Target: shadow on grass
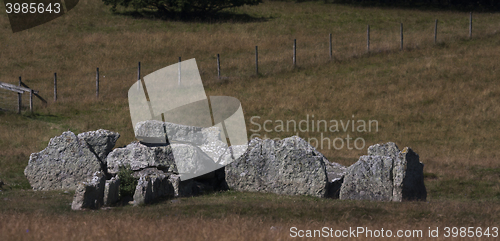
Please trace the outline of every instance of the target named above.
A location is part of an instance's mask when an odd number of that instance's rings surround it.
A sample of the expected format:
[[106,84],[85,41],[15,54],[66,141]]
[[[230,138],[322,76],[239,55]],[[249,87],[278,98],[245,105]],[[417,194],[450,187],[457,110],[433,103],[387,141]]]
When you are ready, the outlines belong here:
[[126,16],[138,19],[155,19],[167,21],[197,22],[202,23],[219,23],[223,22],[236,23],[243,23],[264,22],[269,20],[269,18],[263,17],[256,17],[241,13],[236,13],[228,11],[223,11],[216,13],[199,15],[201,14],[180,13],[176,12],[162,13],[157,11],[147,10],[124,10],[115,12],[115,14],[120,15]]

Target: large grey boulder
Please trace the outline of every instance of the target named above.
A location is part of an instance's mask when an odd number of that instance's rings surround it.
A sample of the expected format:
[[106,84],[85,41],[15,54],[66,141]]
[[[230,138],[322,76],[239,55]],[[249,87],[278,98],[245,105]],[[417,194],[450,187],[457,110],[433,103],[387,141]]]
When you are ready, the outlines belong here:
[[347,168],[347,174],[344,178],[340,193],[340,199],[366,200],[385,201],[392,201],[393,186],[392,175],[393,159],[387,156],[361,156],[357,162]]
[[170,144],[178,172],[181,176],[181,180],[186,180],[203,175],[216,170],[233,160],[235,156],[239,157],[239,155],[231,155],[227,142],[226,137],[221,129],[222,125],[203,128],[201,127],[189,126],[154,120],[138,122],[134,127],[136,136],[144,145],[151,146],[157,146],[163,143]]
[[71,208],[74,210],[80,210],[85,208],[96,209],[100,208],[104,203],[104,195],[106,180],[104,174],[101,172],[95,172],[91,180],[84,182],[79,183],[75,191],[75,193]]
[[370,200],[385,201],[395,201],[400,202],[404,200],[425,200],[427,195],[424,183],[423,170],[423,164],[420,162],[417,154],[407,147],[400,151],[395,143],[390,142],[385,144],[376,144],[368,148],[368,156],[363,156],[354,164],[348,168],[340,193],[340,199]]
[[157,141],[162,141],[168,139],[168,143],[173,143],[177,142],[186,143],[186,142],[191,143],[195,145],[202,145],[204,141],[204,137],[202,132],[203,128],[172,123],[155,120],[148,120],[146,121],[138,122],[134,127],[135,134],[141,141],[151,143],[160,143]]
[[102,171],[101,161],[89,147],[88,143],[84,139],[78,138],[72,131],[68,131],[51,139],[47,147],[40,152],[31,154],[28,164],[24,172],[33,190],[54,190],[63,189],[76,190],[78,182],[83,182],[92,177],[95,172]]
[[118,133],[102,129],[98,129],[100,130],[86,132],[78,134],[78,138],[83,140],[87,143],[90,150],[98,157],[102,164],[105,164],[106,157],[112,150],[116,142],[120,136]]
[[326,197],[328,181],[324,162],[325,158],[304,140],[297,136],[293,136],[282,140],[276,141],[268,139],[264,140],[257,138],[251,140],[247,151],[239,158],[225,167],[227,184],[231,189],[239,191],[251,191],[266,192],[289,195],[308,195],[320,197]]
[[105,185],[104,195],[104,199],[103,202],[105,206],[109,206],[114,204],[118,202],[120,198],[119,193],[120,181],[117,175],[116,177],[112,177],[110,180],[106,180]]
[[224,135],[221,135],[221,130],[218,126],[206,127],[206,128],[176,124],[168,122],[164,122],[155,120],[148,120],[137,123],[134,128],[136,136],[145,144],[152,143],[157,143],[166,138],[170,144],[188,144],[199,147],[201,149],[216,162],[224,153],[228,147]]
[[120,167],[129,165],[132,171],[137,171],[150,167],[154,167],[167,172],[178,173],[177,168],[175,164],[174,157],[170,146],[163,146],[149,147],[138,142],[134,142],[123,148],[117,148],[108,154],[106,161],[107,163],[107,170],[109,174],[116,175],[119,171]]
[[[406,147],[399,153],[394,170],[394,184],[393,201],[412,200],[418,200],[425,201],[427,196],[426,188],[424,182],[424,176],[423,172],[424,164],[419,161],[419,157],[410,147]],[[400,184],[402,179],[402,185]]]

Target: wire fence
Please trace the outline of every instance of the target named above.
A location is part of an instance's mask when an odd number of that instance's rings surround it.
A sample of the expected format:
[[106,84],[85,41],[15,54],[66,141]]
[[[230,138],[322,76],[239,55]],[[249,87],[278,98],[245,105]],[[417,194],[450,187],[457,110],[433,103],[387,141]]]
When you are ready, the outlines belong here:
[[[248,64],[244,70],[236,69],[234,63],[240,56],[231,54],[227,58],[219,53],[215,53],[211,58],[201,57],[204,62],[198,65],[201,76],[208,75],[217,79],[249,76],[260,77],[294,69],[298,67],[306,67],[332,61],[348,59],[370,54],[374,52],[403,51],[410,49],[422,42],[422,38],[415,38],[415,33],[405,29],[404,23],[401,23],[389,33],[397,38],[388,37],[392,41],[387,41],[387,32],[374,30],[373,25],[366,25],[365,35],[361,32],[355,35],[359,41],[351,41],[345,42],[344,36],[336,36],[329,33],[325,38],[314,43],[301,43],[300,39],[290,39],[289,60],[285,60],[282,55],[276,54],[277,49],[263,49],[257,45],[254,50],[248,50]],[[149,73],[164,67],[164,63],[147,63],[147,69],[141,68],[140,61],[138,66],[118,69],[110,69],[98,68],[92,71],[85,72],[80,78],[95,80],[95,98],[102,98],[102,92],[112,91],[111,86],[106,84],[106,76],[118,76],[124,73],[130,74],[137,71],[137,76],[143,77],[145,73]],[[438,19],[429,24],[428,28],[433,30],[429,33],[428,42],[438,44],[450,40],[450,36],[461,36],[469,39],[473,39],[473,15],[471,11],[468,15],[468,30],[460,29],[461,33],[447,31],[440,34]],[[19,111],[17,93],[6,90],[0,89],[0,111]],[[50,102],[60,101],[61,95],[58,91],[58,77],[54,72],[54,93],[52,97],[50,93],[43,93],[44,98]],[[21,111],[29,110],[29,95],[23,93]],[[71,86],[75,89],[88,89],[89,81],[81,81]],[[359,43],[363,38],[365,42],[364,50]],[[343,49],[342,53],[337,52],[338,49]],[[213,59],[214,64],[208,64]],[[340,43],[335,43],[336,39]]]

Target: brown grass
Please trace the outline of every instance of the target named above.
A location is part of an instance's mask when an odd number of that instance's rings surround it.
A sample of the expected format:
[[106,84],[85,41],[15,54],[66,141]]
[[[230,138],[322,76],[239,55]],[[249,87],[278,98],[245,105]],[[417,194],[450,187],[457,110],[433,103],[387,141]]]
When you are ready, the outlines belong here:
[[[82,0],[73,10],[52,22],[15,34],[11,34],[7,16],[0,19],[0,81],[16,84],[19,77],[50,102],[45,108],[35,99],[35,116],[0,112],[0,177],[7,185],[0,197],[0,239],[64,239],[124,239],[239,240],[287,239],[290,225],[317,229],[325,225],[339,228],[359,225],[396,229],[456,225],[493,225],[498,218],[500,191],[498,155],[500,106],[500,88],[497,83],[499,43],[497,31],[500,14],[474,13],[474,39],[468,40],[468,14],[459,12],[431,12],[391,9],[358,8],[314,2],[296,3],[270,2],[233,11],[256,17],[255,21],[182,22],[141,19],[111,14],[101,1]],[[136,62],[141,61],[144,75],[176,62],[179,55],[183,59],[196,58],[207,94],[234,96],[242,102],[249,137],[256,126],[249,121],[252,116],[260,116],[259,125],[266,120],[300,121],[314,114],[316,120],[378,120],[379,130],[370,132],[298,132],[302,138],[341,137],[363,138],[367,145],[361,150],[317,148],[331,160],[346,165],[354,163],[372,144],[393,141],[401,147],[411,146],[424,162],[429,202],[396,204],[305,199],[299,204],[287,204],[261,196],[244,196],[257,204],[194,199],[195,209],[204,214],[190,213],[181,217],[153,217],[159,210],[172,208],[168,202],[151,207],[129,208],[77,213],[68,212],[71,195],[49,193],[14,190],[30,188],[23,173],[31,153],[43,150],[51,138],[69,129],[77,133],[102,128],[121,133],[117,148],[134,140],[127,102],[127,90],[136,80]],[[405,51],[399,52],[399,22],[405,23]],[[100,99],[95,98],[95,67],[100,67],[101,76]],[[283,138],[297,133],[260,130],[257,134]],[[297,39],[298,69],[292,67],[292,39]],[[54,103],[52,94],[53,72],[58,74],[58,101]],[[334,61],[328,59],[328,33],[334,36]],[[371,54],[366,54],[366,24],[371,24]],[[433,23],[439,18],[439,45],[433,45]],[[254,47],[259,46],[259,77],[254,74]],[[216,78],[216,53],[221,54],[222,80]],[[228,210],[223,217],[214,215],[217,205]],[[265,207],[287,208],[268,216]],[[246,215],[252,211],[236,209],[235,205],[251,207],[257,214]],[[39,195],[57,199],[57,208]],[[283,231],[277,233],[270,230],[270,226],[281,227]],[[320,218],[303,213],[312,209]],[[209,202],[213,206],[204,206],[196,203]],[[191,210],[188,204],[179,210]],[[343,215],[334,215],[336,209]],[[330,219],[320,213],[332,215]]]
[[[175,203],[168,201],[145,207],[117,207],[107,210],[72,212],[61,207],[71,200],[71,195],[53,192],[49,195],[37,195],[39,203],[29,205],[15,202],[25,193],[14,195],[4,203],[3,211],[0,215],[0,239],[5,240],[133,240],[165,240],[292,240],[290,228],[294,227],[305,230],[327,227],[337,230],[362,227],[372,230],[390,230],[395,233],[399,230],[423,230],[423,238],[428,238],[428,230],[439,228],[441,236],[436,240],[444,240],[444,227],[495,227],[499,212],[498,206],[491,202],[443,201],[392,203],[340,201],[301,197],[290,197],[267,194],[236,193],[216,194],[203,197],[177,199]],[[350,239],[364,239],[362,236]],[[44,209],[37,209],[36,204]]]

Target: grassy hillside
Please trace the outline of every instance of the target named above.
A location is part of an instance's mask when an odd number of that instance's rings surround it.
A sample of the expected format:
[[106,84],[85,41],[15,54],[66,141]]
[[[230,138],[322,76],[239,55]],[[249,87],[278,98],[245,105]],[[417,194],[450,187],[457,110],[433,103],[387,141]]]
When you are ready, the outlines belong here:
[[[260,239],[250,234],[265,227],[264,235],[275,235],[268,229],[277,225],[283,228],[286,236],[290,225],[302,225],[310,227],[361,225],[400,228],[413,226],[490,225],[498,220],[500,192],[499,146],[500,88],[498,81],[500,38],[498,31],[499,14],[475,13],[473,39],[468,40],[468,14],[459,12],[431,12],[391,9],[357,8],[319,2],[293,3],[271,2],[229,11],[223,20],[179,22],[132,17],[130,13],[114,15],[98,0],[82,0],[75,8],[60,18],[35,28],[12,34],[7,17],[2,6],[0,22],[0,81],[16,84],[19,76],[50,103],[45,107],[35,99],[35,115],[0,112],[0,177],[9,187],[0,194],[2,234],[16,235],[29,219],[41,235],[25,237],[38,239],[44,237],[40,224],[55,221],[43,231],[49,233],[60,228],[67,231],[60,236],[70,240],[75,226],[97,227],[91,220],[98,219],[124,228],[136,219],[143,220],[145,227],[171,221],[169,217],[183,211],[183,219],[175,218],[176,222],[186,223],[195,222],[205,233],[193,235],[193,239],[204,239],[213,235],[223,237],[227,233],[249,240]],[[40,151],[46,147],[50,138],[69,129],[77,133],[102,128],[121,133],[117,148],[130,143],[134,137],[128,109],[127,90],[136,80],[137,61],[141,61],[143,76],[165,66],[176,63],[180,55],[184,60],[196,58],[207,94],[232,96],[241,100],[249,135],[257,134],[271,138],[283,138],[297,133],[304,138],[353,138],[362,138],[366,144],[361,149],[337,148],[318,145],[318,149],[333,161],[349,166],[373,144],[392,141],[402,148],[409,145],[418,153],[425,167],[428,202],[396,204],[323,200],[309,198],[229,193],[182,200],[182,205],[174,206],[167,202],[143,209],[128,208],[79,214],[68,212],[71,195],[59,192],[33,193],[23,173],[31,153]],[[279,120],[300,122],[309,116],[310,127],[321,121],[377,121],[379,128],[364,132],[340,127],[338,132],[322,131],[279,130]],[[95,67],[100,69],[101,76],[100,99],[95,98]],[[402,21],[405,31],[405,51],[399,51],[399,25]],[[53,72],[58,74],[58,102],[53,102]],[[292,66],[292,39],[297,39],[297,69]],[[254,74],[254,49],[259,46],[259,77]],[[366,27],[371,26],[371,54],[366,54]],[[328,50],[328,33],[333,35],[334,60],[330,61]],[[221,54],[222,80],[217,79],[216,54]],[[433,43],[434,23],[436,17],[439,21],[438,45]],[[180,226],[170,226],[169,232],[188,235]],[[224,215],[219,216],[210,211],[215,206],[225,207]],[[274,131],[256,130],[266,119],[271,121],[268,127]],[[147,221],[161,209],[169,216]],[[233,223],[241,224],[245,231],[229,230]],[[250,205],[245,201],[238,200],[254,200],[250,211],[239,206]],[[213,222],[222,223],[220,231],[212,231]],[[282,207],[281,211],[265,213],[273,207]],[[330,210],[344,210],[341,216]],[[299,210],[313,210],[308,215]],[[269,240],[275,236],[262,236]]]

